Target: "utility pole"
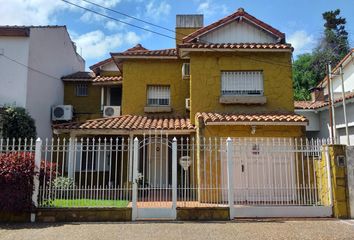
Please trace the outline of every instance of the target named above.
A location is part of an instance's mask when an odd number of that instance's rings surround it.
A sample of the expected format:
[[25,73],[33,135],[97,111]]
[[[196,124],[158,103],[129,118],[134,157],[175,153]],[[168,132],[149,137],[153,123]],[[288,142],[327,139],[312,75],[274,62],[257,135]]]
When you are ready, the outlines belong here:
[[332,65],[328,64],[327,69],[327,83],[328,95],[329,107],[328,112],[329,110],[329,115],[330,129],[331,143],[334,144],[334,137],[333,120],[332,103],[332,99],[330,83],[331,70],[331,66]]
[[347,117],[346,104],[345,93],[344,80],[343,73],[343,69],[342,64],[339,69],[340,73],[341,82],[342,88],[342,97],[343,111],[345,124],[345,128],[346,134],[347,143],[348,147],[350,145],[350,141],[348,125]]

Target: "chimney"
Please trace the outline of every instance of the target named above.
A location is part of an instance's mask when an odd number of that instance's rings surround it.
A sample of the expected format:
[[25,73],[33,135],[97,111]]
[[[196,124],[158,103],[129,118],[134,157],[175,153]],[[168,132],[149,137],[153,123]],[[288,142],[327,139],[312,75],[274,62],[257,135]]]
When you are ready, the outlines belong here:
[[312,102],[319,101],[324,101],[325,99],[324,92],[323,88],[319,87],[315,87],[310,89],[311,93],[311,98]]
[[181,44],[184,37],[199,29],[203,27],[203,15],[199,14],[195,14],[191,15],[176,15],[176,30],[175,28],[176,35],[176,45]]

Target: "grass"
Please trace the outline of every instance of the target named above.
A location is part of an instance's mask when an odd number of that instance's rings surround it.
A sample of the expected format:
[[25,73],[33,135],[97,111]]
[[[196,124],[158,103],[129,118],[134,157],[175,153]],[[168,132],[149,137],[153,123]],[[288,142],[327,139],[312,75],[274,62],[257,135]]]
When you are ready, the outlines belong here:
[[111,207],[122,208],[127,207],[129,202],[125,200],[104,200],[84,199],[56,199],[51,201],[50,206],[53,207]]

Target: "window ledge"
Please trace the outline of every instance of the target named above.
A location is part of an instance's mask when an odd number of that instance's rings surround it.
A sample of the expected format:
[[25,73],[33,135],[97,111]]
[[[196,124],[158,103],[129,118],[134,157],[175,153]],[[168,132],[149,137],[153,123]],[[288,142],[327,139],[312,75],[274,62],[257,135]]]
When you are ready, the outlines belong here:
[[173,109],[169,106],[148,106],[144,107],[144,112],[147,113],[156,113],[167,112],[171,112],[172,110]]
[[266,97],[264,96],[221,96],[219,100],[220,103],[223,104],[257,104],[261,105],[266,103]]

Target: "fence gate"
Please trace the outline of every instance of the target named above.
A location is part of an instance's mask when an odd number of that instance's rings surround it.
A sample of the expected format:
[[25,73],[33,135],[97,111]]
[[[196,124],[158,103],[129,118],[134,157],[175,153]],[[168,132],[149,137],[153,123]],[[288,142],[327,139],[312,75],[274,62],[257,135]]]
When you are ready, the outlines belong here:
[[157,219],[176,219],[177,185],[177,140],[174,138],[173,140],[168,138],[168,136],[152,135],[141,137],[141,139],[135,137],[133,147],[133,182],[132,205],[132,220]]

